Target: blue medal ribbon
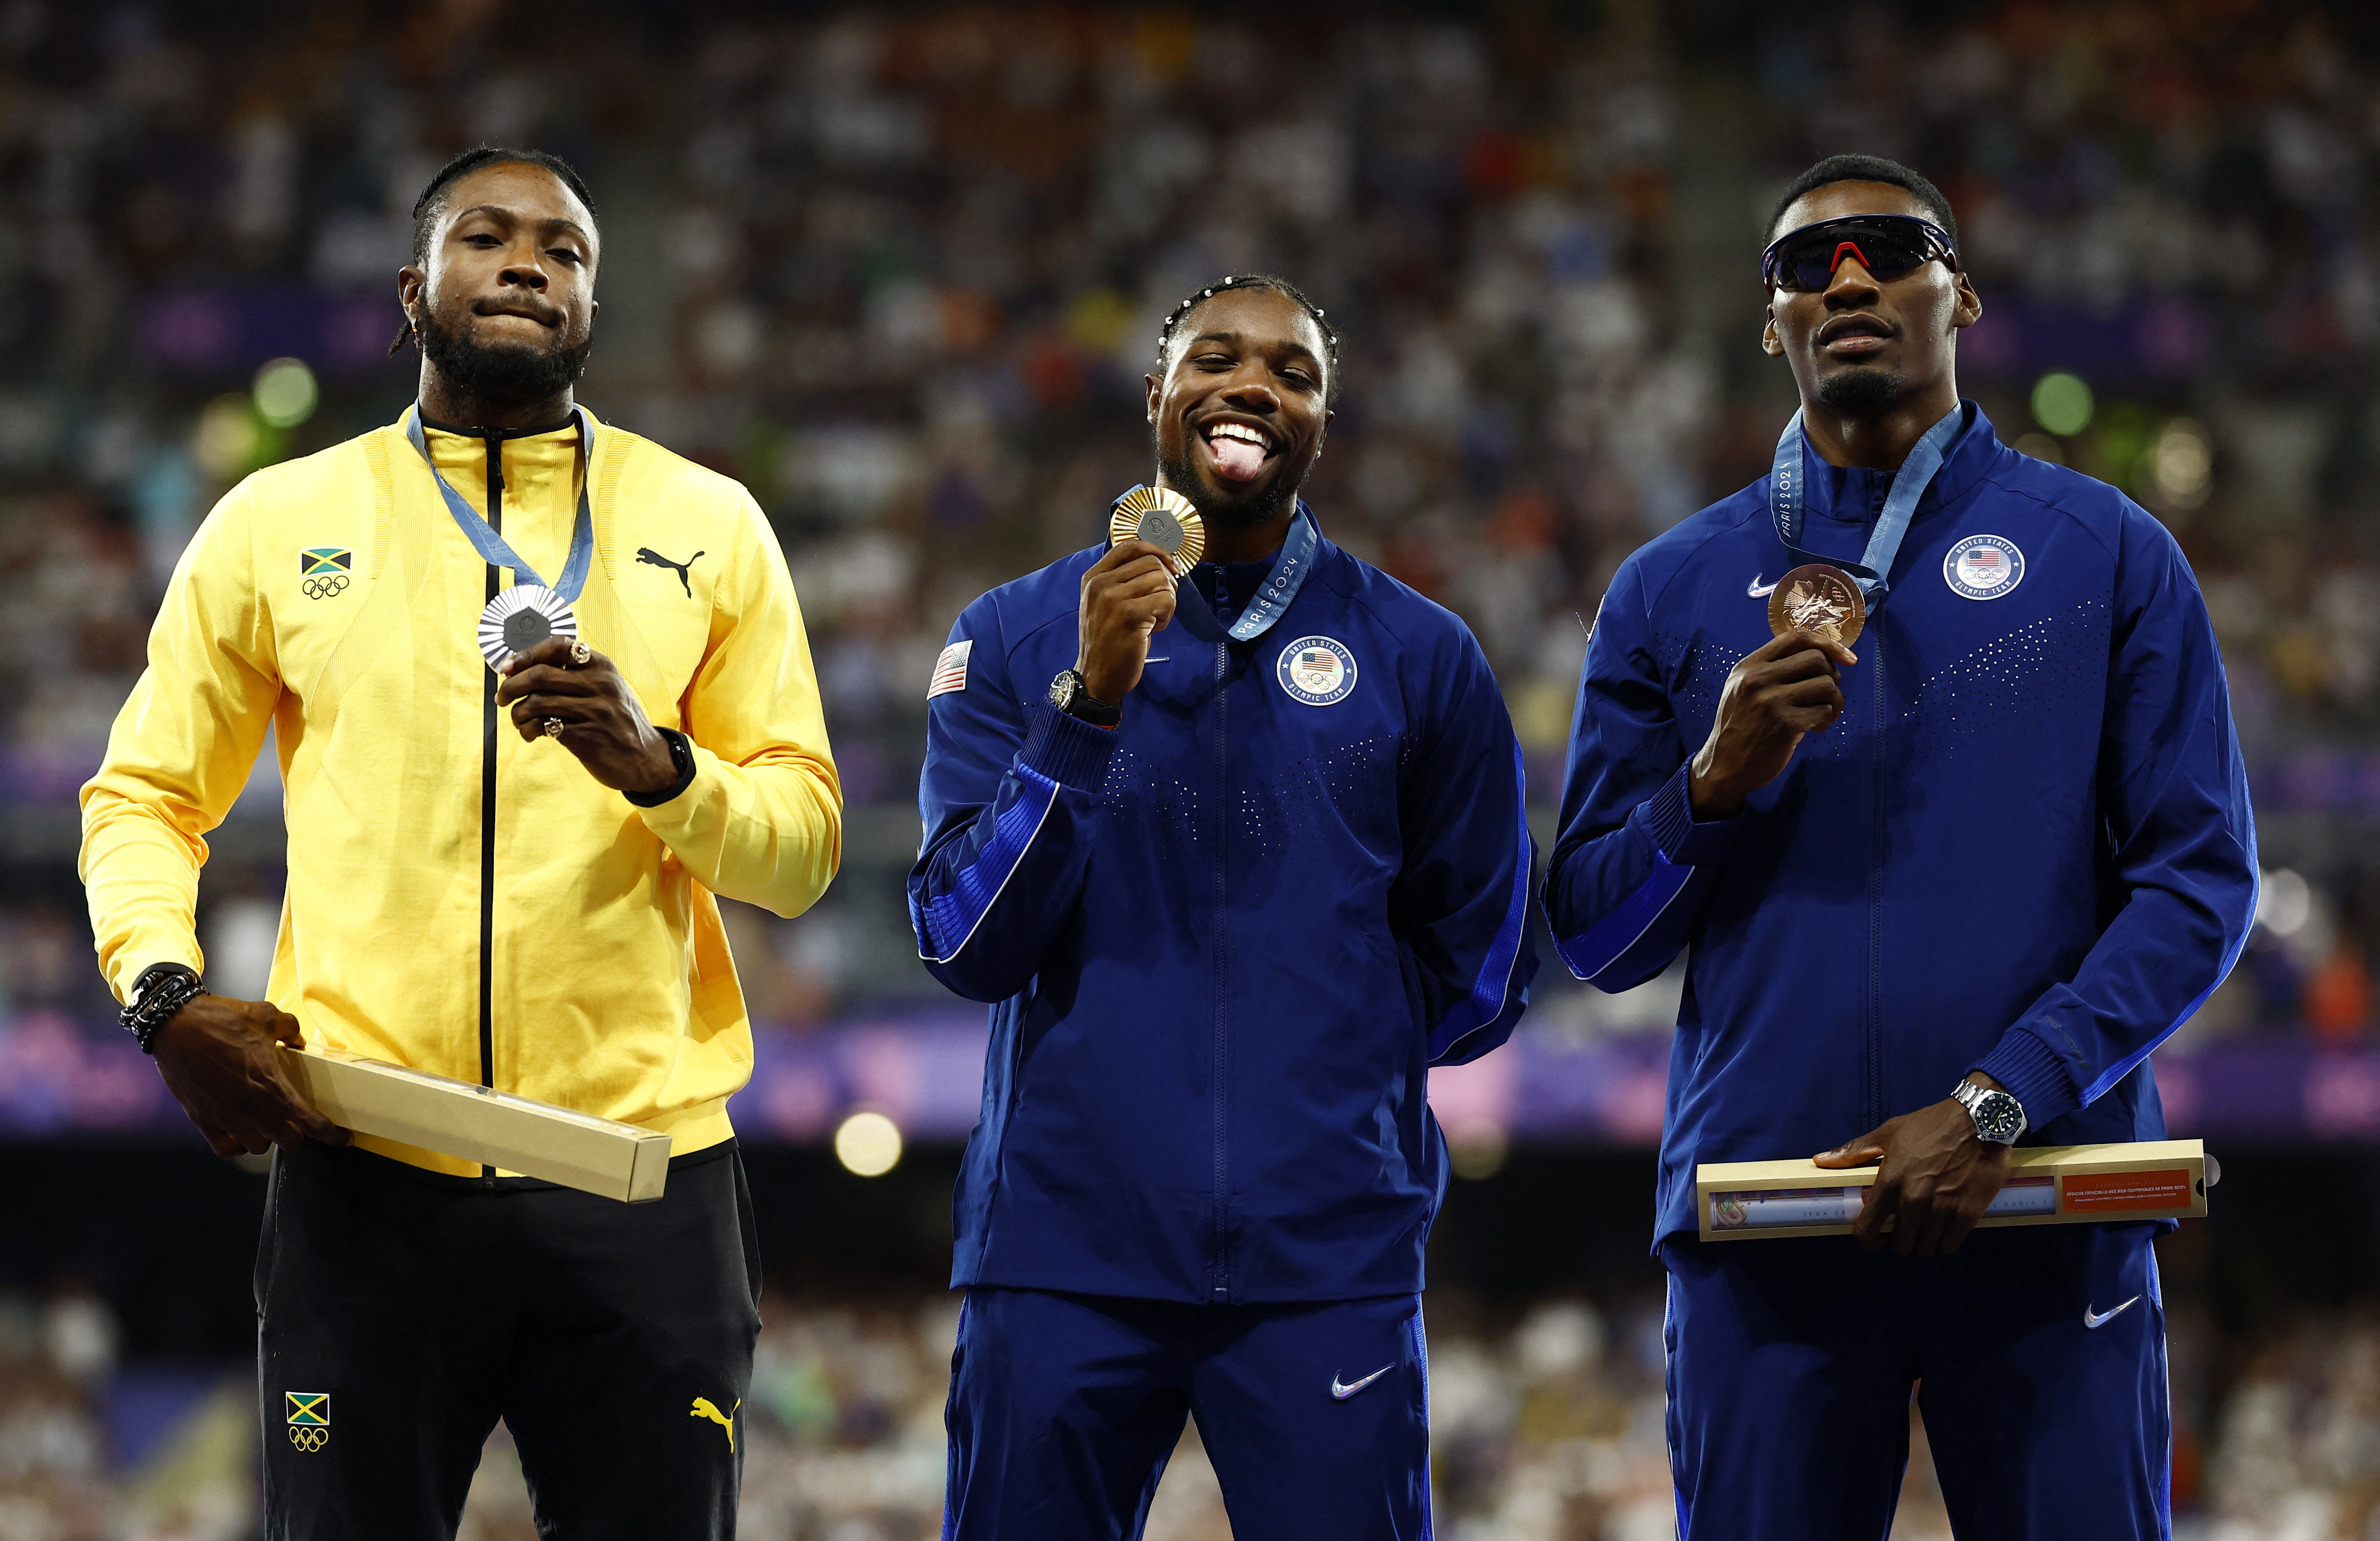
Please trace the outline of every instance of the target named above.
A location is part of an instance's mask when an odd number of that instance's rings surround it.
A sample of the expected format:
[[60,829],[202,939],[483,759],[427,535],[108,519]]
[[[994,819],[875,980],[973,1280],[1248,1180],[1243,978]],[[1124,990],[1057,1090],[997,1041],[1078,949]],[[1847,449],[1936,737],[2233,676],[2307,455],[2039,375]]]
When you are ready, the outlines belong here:
[[1205,642],[1252,641],[1269,630],[1289,608],[1314,568],[1318,544],[1318,523],[1301,498],[1282,545],[1265,580],[1228,632],[1197,586],[1178,584],[1176,616],[1192,636]]
[[1300,498],[1281,550],[1264,582],[1228,632],[1232,640],[1251,641],[1264,634],[1284,613],[1312,572],[1318,545],[1318,529],[1311,512]]
[[1798,409],[1779,439],[1772,466],[1770,508],[1777,531],[1792,564],[1819,564],[1840,569],[1855,581],[1872,612],[1889,593],[1889,573],[1920,500],[1940,468],[1949,447],[1963,424],[1963,404],[1935,423],[1912,448],[1897,473],[1859,564],[1811,553],[1800,548],[1806,486],[1803,455],[1803,413]]
[[559,581],[550,586],[448,482],[431,457],[418,402],[407,423],[407,434],[431,474],[455,522],[487,564],[514,570],[516,584],[551,588],[565,604],[573,602],[583,590],[591,564],[593,540],[589,473],[592,426],[584,409],[574,406],[571,413],[578,430],[577,454],[579,487],[577,512],[570,547]]

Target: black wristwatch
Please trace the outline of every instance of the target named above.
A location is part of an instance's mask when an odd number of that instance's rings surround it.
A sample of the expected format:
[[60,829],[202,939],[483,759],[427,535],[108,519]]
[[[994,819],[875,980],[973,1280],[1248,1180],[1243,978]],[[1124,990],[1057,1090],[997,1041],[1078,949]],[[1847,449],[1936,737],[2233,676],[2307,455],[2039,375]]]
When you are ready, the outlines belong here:
[[1112,729],[1120,722],[1121,707],[1099,700],[1089,694],[1084,676],[1070,667],[1054,677],[1048,693],[1048,699],[1060,710],[1095,726]]
[[623,792],[624,797],[633,805],[641,807],[654,807],[674,800],[689,787],[696,774],[696,765],[690,741],[684,733],[666,728],[656,728],[668,746],[676,778],[670,785],[650,793]]
[[206,992],[200,977],[183,964],[163,963],[149,966],[135,980],[118,1017],[122,1025],[129,1032],[143,1053],[153,1055],[156,1034],[191,1000]]

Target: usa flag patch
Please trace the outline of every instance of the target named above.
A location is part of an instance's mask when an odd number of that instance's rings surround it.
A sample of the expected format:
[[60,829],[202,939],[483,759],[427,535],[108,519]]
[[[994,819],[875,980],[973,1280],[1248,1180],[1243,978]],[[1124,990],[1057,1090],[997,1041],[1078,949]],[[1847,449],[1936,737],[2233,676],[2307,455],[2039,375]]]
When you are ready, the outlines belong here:
[[928,700],[945,693],[962,691],[965,688],[968,662],[973,644],[972,638],[951,644],[943,649],[937,660],[927,694]]

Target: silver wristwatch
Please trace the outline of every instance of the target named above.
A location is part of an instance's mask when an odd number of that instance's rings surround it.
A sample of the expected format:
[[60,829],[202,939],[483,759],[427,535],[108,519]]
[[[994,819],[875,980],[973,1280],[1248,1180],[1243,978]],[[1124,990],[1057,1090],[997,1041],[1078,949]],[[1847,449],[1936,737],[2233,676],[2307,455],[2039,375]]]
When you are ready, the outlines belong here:
[[2003,1091],[1992,1090],[1961,1077],[1949,1095],[1969,1111],[1980,1141],[2012,1146],[2029,1125],[2022,1106],[2014,1097]]

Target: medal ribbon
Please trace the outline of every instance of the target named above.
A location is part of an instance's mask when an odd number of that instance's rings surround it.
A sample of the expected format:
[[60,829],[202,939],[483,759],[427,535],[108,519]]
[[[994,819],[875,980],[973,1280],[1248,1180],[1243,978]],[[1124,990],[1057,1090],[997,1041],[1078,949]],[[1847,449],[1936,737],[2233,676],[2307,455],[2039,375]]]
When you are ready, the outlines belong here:
[[430,470],[455,522],[487,564],[514,570],[516,583],[551,588],[567,604],[575,601],[583,590],[591,563],[593,541],[589,484],[591,423],[583,408],[573,406],[572,416],[578,428],[577,453],[579,490],[571,543],[559,581],[550,586],[448,482],[431,457],[418,402],[406,425],[407,436]]
[[1777,531],[1792,564],[1819,564],[1841,569],[1855,581],[1872,611],[1889,592],[1889,573],[1920,500],[1943,464],[1948,448],[1963,424],[1963,405],[1935,423],[1913,447],[1894,478],[1890,490],[1859,564],[1814,554],[1800,549],[1806,484],[1802,412],[1798,409],[1779,439],[1772,466],[1770,506]]
[[1206,642],[1252,641],[1269,630],[1288,609],[1314,568],[1318,543],[1318,526],[1309,508],[1300,498],[1281,549],[1265,580],[1240,615],[1226,631],[1205,596],[1194,584],[1185,588],[1177,583],[1177,617],[1192,636]]

